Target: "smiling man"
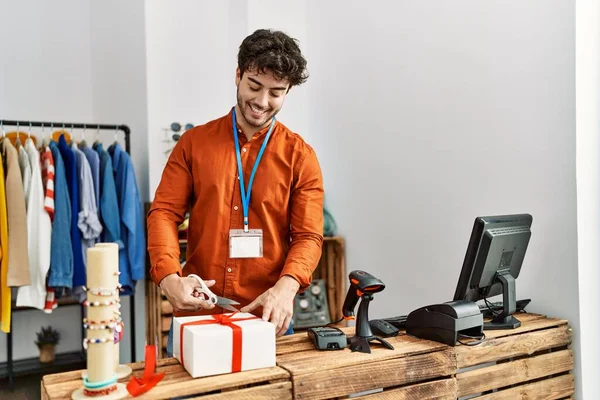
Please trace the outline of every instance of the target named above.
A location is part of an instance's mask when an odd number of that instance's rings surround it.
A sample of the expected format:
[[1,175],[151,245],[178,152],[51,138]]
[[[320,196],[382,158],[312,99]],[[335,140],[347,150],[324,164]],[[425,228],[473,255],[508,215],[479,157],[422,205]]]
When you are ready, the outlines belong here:
[[[323,185],[320,167],[314,151],[298,134],[292,132],[275,118],[291,88],[307,81],[306,62],[295,40],[280,31],[258,30],[244,40],[239,49],[235,82],[237,89],[237,103],[227,115],[187,131],[181,138],[170,155],[148,216],[148,247],[153,281],[160,286],[172,305],[176,316],[221,313],[222,309],[205,302],[194,294],[199,281],[187,275],[194,274],[200,276],[216,295],[240,302],[242,312],[252,312],[273,323],[278,336],[290,332],[294,297],[298,291],[307,288],[320,258],[323,238]],[[187,263],[181,269],[177,229],[188,211],[190,216],[188,232]],[[172,326],[167,351],[172,354]]]

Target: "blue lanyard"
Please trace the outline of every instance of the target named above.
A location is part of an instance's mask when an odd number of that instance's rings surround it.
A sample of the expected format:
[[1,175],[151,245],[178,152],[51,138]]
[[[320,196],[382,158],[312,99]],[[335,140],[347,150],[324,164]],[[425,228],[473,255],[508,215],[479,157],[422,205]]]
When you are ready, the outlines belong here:
[[247,192],[245,191],[244,176],[242,166],[236,119],[236,112],[234,107],[232,114],[233,132],[236,151],[236,156],[237,160],[241,194],[244,219],[244,232],[248,232],[248,216],[251,190],[255,174],[259,163],[261,159],[275,124],[275,117],[273,117],[270,127],[261,147],[251,173]]

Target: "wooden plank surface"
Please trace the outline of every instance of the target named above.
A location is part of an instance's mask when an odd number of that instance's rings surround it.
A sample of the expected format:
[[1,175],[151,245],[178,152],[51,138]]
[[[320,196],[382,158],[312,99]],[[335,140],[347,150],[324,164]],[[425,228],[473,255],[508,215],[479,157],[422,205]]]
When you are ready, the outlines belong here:
[[538,351],[568,345],[571,340],[570,334],[566,325],[562,325],[554,328],[530,332],[518,335],[490,339],[477,346],[456,346],[456,353],[458,368],[462,368],[466,367],[523,355],[530,355]]
[[573,355],[571,350],[563,350],[533,357],[505,363],[466,372],[456,375],[458,390],[458,397],[461,397],[479,393],[537,379],[551,375],[556,375],[573,369]]
[[295,398],[302,399],[324,399],[357,393],[374,389],[395,386],[451,375],[455,370],[455,360],[452,350],[448,350],[388,360],[367,362],[348,366],[340,366],[336,368],[318,367],[309,373],[301,374],[293,374],[292,378]]
[[516,399],[539,400],[546,400],[561,399],[574,394],[574,379],[571,374],[567,374],[561,376],[524,385],[473,398],[471,400],[505,400]]
[[[536,314],[524,313],[519,315],[519,319],[523,322],[520,328],[513,330],[504,330],[486,331],[486,338],[490,339],[518,334],[566,324],[567,320],[559,319],[546,318],[542,315]],[[314,346],[307,338],[306,332],[302,332],[291,335],[278,338],[277,343],[277,355],[280,355],[305,351],[314,350]],[[355,327],[345,327],[345,326],[336,325],[349,336],[353,336],[355,332]],[[401,331],[400,335],[404,335],[404,331]],[[428,343],[437,343],[432,341]]]
[[[175,359],[163,359],[176,362],[157,367],[157,372],[165,372],[165,376],[159,384],[149,392],[136,398],[143,399],[171,398],[175,396],[195,395],[222,389],[233,388],[251,384],[263,383],[267,384],[277,380],[290,380],[289,374],[284,370],[278,367],[254,370],[195,379],[191,377]],[[44,385],[50,399],[70,399],[73,391],[83,386],[81,378],[81,370],[63,374],[59,379],[45,379],[55,377],[51,376],[44,377]],[[132,365],[134,377],[142,377],[143,370]],[[131,375],[120,382],[127,383],[131,378]],[[69,380],[65,380],[68,376]]]
[[281,400],[292,399],[292,382],[280,382],[272,384],[237,390],[233,392],[226,392],[217,394],[195,397],[192,399],[207,400],[225,400],[234,398],[236,400],[276,400],[283,399]]
[[382,392],[364,396],[356,397],[356,399],[375,400],[430,400],[434,399],[447,400],[455,400],[457,397],[457,386],[456,381],[453,377],[448,379],[439,380],[424,383],[405,386],[397,389],[387,390]]
[[[373,343],[371,347],[371,353],[351,352],[349,347],[344,350],[325,352],[314,349],[307,351],[303,351],[278,355],[277,360],[278,365],[284,368],[294,374],[303,374],[347,366],[358,365],[391,359],[405,357],[414,355],[434,352],[450,348],[440,343],[429,341],[425,341],[405,335],[396,337],[387,338],[388,342],[394,346],[394,350],[390,350],[377,343]],[[310,340],[306,337],[306,341]]]
[[[345,395],[382,387],[391,389],[366,397],[373,398],[426,398],[427,393],[433,393],[431,398],[443,398],[449,390],[454,394],[477,394],[489,389],[512,385],[571,370],[573,361],[571,350],[562,350],[571,342],[571,333],[566,320],[549,318],[535,314],[518,314],[523,326],[514,330],[486,331],[487,339],[483,344],[474,347],[462,346],[451,347],[434,341],[422,340],[405,334],[387,339],[396,349],[389,350],[374,342],[371,354],[352,352],[348,348],[340,351],[326,352],[315,350],[305,332],[277,339],[277,355],[278,367],[272,369],[252,371],[196,379],[192,379],[175,358],[157,359],[157,371],[167,373],[163,381],[143,398],[154,398],[193,395],[227,389],[247,393],[246,398],[289,398],[291,389],[282,384],[281,380],[294,382],[293,391],[297,398],[326,398]],[[42,395],[52,399],[68,399],[73,391],[82,386],[81,370],[44,376]],[[571,395],[568,389],[560,389],[560,384],[572,382],[561,376],[540,382],[550,382],[549,396],[559,395],[563,398]],[[536,382],[501,391],[509,398],[538,389]],[[442,379],[456,373],[456,369],[501,360],[507,360],[500,364],[457,374],[456,379]],[[144,362],[130,364],[134,377],[143,375]],[[560,351],[538,354],[534,357],[511,361],[510,358],[531,355],[540,351],[561,347]],[[234,391],[215,394],[216,398],[229,398]],[[355,333],[355,327],[343,327],[349,337]],[[424,384],[420,381],[438,379]],[[131,377],[127,377],[122,383],[127,383]],[[250,387],[244,385],[259,385]]]
[[519,328],[508,330],[485,330],[486,338],[490,339],[516,335],[527,332],[555,327],[568,324],[567,320],[562,319],[550,318],[535,314],[520,314],[515,316],[523,323]]

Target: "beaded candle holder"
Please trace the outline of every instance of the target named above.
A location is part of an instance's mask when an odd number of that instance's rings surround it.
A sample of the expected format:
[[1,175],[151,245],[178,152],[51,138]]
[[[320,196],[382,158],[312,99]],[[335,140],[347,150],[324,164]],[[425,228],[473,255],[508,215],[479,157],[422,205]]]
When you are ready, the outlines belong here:
[[[114,353],[115,352],[114,360],[116,367],[116,371],[118,379],[122,379],[132,374],[132,369],[126,365],[120,364],[120,341],[124,332],[124,325],[121,319],[121,313],[117,310],[116,314],[118,320],[116,329],[120,331],[115,331]],[[110,295],[106,295],[108,299],[113,299],[120,302],[119,294],[122,289],[119,280],[120,273],[117,266],[117,269],[112,276],[111,286],[108,287],[109,292],[113,288],[117,288],[117,292],[112,291]],[[110,249],[111,262],[118,266],[119,262],[119,245],[116,243],[99,243],[94,246],[97,247]]]
[[120,320],[118,290],[118,283],[115,283],[115,274],[118,274],[118,254],[116,260],[113,256],[113,250],[109,247],[96,247],[87,249],[87,280],[86,299],[83,304],[87,310],[87,316],[82,322],[86,332],[86,336],[83,340],[84,348],[87,352],[87,369],[82,378],[83,387],[72,392],[72,399],[100,399],[104,400],[121,399],[127,397],[128,393],[124,384],[119,383],[116,368],[118,364],[118,352],[115,352],[115,333],[118,327],[122,332],[122,324]]

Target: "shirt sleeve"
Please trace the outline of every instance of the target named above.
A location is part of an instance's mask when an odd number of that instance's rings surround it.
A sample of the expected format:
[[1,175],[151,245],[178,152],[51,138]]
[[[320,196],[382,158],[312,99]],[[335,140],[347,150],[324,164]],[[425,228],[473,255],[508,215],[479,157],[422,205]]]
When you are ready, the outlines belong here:
[[324,194],[322,174],[314,149],[308,147],[303,160],[299,164],[296,180],[292,190],[290,202],[291,220],[291,244],[281,276],[288,275],[297,280],[300,285],[300,290],[304,290],[311,284],[312,274],[316,268],[321,257],[323,237],[323,202]]
[[175,273],[181,275],[181,267],[179,259],[180,253],[177,228],[183,221],[189,206],[193,185],[191,168],[192,164],[191,144],[189,140],[191,135],[189,133],[183,135],[174,148],[165,167],[150,210],[148,214],[147,224],[148,232],[148,249],[150,260],[150,272],[152,280],[158,285],[165,276]]

